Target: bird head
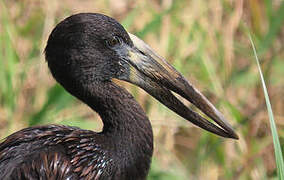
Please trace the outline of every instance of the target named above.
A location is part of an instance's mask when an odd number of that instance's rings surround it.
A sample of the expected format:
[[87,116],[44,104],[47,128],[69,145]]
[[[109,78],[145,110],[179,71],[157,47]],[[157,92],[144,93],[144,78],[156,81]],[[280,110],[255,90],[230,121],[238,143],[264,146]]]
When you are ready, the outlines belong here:
[[[45,50],[46,58],[51,72],[55,78],[61,85],[67,89],[70,84],[75,84],[74,87],[85,84],[110,82],[114,79],[124,80],[140,87],[170,109],[185,119],[206,130],[223,137],[238,139],[238,137],[231,126],[220,112],[209,102],[210,101],[188,81],[172,66],[163,58],[156,53],[152,48],[143,41],[134,35],[129,33],[114,19],[104,15],[95,13],[83,13],[72,15],[61,22],[55,27],[50,36]],[[194,105],[216,123],[212,123],[196,112],[185,106],[173,93],[173,92],[181,96]]]

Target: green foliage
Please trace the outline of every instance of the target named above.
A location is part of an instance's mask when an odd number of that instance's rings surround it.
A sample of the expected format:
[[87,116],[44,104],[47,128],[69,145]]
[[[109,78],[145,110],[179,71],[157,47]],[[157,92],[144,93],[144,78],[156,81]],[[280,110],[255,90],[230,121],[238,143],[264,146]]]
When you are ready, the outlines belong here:
[[176,169],[170,169],[169,171],[163,170],[161,169],[161,165],[154,159],[152,163],[152,164],[149,175],[147,179],[150,180],[170,180],[174,179],[177,180],[182,180],[186,178],[180,173],[179,174],[175,171],[179,171]]

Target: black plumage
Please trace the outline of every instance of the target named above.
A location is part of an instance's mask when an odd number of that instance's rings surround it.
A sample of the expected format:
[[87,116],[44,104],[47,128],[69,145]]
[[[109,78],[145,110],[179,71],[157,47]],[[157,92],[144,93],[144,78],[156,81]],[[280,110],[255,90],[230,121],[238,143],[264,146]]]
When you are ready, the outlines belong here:
[[[189,83],[171,66],[140,39],[133,35],[126,32],[124,28],[115,20],[102,14],[88,13],[83,13],[68,17],[56,26],[49,37],[45,51],[46,59],[50,70],[54,78],[70,93],[85,103],[100,115],[104,125],[102,132],[98,133],[73,127],[58,125],[49,125],[26,128],[7,137],[0,145],[0,179],[110,179],[145,179],[149,170],[153,149],[153,135],[151,125],[143,110],[130,94],[123,88],[113,82],[113,79],[120,79],[138,85],[176,113],[200,127],[224,137],[238,138],[230,126],[223,117],[207,99]],[[178,93],[195,105],[216,122],[219,126],[214,125],[182,104],[170,91]]]

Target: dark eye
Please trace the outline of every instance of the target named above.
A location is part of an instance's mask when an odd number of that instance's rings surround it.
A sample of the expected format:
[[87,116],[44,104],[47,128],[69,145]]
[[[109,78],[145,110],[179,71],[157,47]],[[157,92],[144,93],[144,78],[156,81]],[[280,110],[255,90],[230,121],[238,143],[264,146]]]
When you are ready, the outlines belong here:
[[109,47],[113,47],[118,44],[120,44],[121,40],[118,38],[120,37],[114,36],[112,38],[106,41],[106,43]]

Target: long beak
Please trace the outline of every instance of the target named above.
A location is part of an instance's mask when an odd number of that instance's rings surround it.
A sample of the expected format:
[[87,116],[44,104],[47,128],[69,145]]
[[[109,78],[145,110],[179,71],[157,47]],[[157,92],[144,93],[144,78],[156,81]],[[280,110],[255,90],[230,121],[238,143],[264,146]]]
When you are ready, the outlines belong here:
[[[121,57],[128,66],[128,73],[119,78],[137,85],[142,88],[170,109],[177,113],[177,114],[198,126],[217,135],[228,138],[238,139],[238,135],[234,131],[230,124],[226,120],[222,114],[210,103],[208,99],[204,96],[191,84],[176,70],[161,57],[149,46],[136,36],[129,33],[129,35],[134,45],[133,47],[127,46],[124,49],[124,53],[120,53]],[[173,95],[171,91],[175,92],[192,103],[204,113],[218,124],[218,126],[210,122],[200,115],[187,107]]]

